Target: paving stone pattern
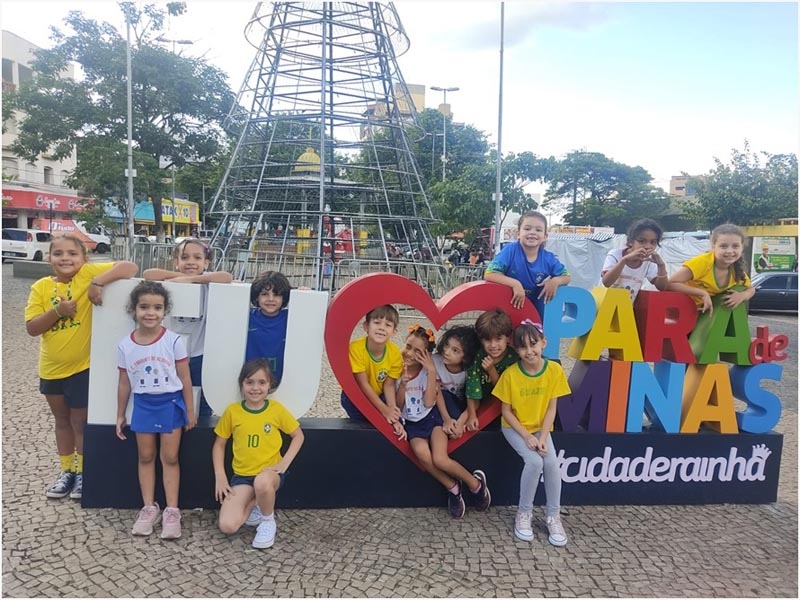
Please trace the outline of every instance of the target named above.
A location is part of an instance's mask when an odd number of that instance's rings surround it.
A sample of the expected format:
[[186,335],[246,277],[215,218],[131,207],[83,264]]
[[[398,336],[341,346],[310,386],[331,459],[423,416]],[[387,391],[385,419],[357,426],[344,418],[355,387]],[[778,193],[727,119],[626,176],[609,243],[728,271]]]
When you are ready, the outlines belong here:
[[[3,473],[3,595],[11,597],[232,597],[574,597],[685,596],[708,597],[797,597],[797,318],[770,315],[751,319],[751,327],[768,323],[772,332],[786,331],[793,340],[782,383],[769,385],[784,399],[784,414],[778,429],[785,434],[779,501],[771,505],[565,507],[564,522],[571,541],[564,549],[548,545],[540,507],[535,510],[535,541],[526,544],[513,538],[514,507],[491,508],[487,513],[468,512],[463,522],[451,521],[444,507],[413,509],[282,510],[277,513],[278,535],[273,549],[252,550],[252,528],[227,537],[215,528],[216,511],[183,511],[183,538],[165,542],[155,535],[145,539],[130,536],[135,510],[84,509],[71,500],[46,500],[43,491],[57,473],[52,418],[37,388],[38,341],[24,333],[23,311],[31,280],[12,278],[10,265],[3,265]],[[338,387],[325,364],[319,399],[308,416],[345,416],[338,404]],[[401,333],[412,320],[404,315]]]

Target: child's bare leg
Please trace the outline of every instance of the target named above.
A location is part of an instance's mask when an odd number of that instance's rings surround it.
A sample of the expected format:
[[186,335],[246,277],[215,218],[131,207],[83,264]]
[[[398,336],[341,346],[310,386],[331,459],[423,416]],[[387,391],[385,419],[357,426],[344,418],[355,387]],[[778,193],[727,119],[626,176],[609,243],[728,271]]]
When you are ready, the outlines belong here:
[[182,429],[177,427],[170,433],[161,434],[161,446],[160,455],[163,472],[163,483],[166,499],[166,503],[167,507],[178,508],[179,486],[180,480],[179,451]]
[[431,448],[433,463],[437,468],[456,480],[461,480],[473,492],[477,491],[481,485],[479,480],[475,477],[465,468],[459,463],[451,458],[447,453],[447,444],[448,438],[440,425],[433,429],[431,436]]
[[255,479],[253,483],[253,487],[257,503],[262,514],[266,516],[273,514],[275,505],[276,493],[280,484],[280,476],[274,471],[267,468],[261,471]]
[[83,455],[83,444],[84,430],[87,422],[88,408],[80,408],[78,409],[70,409],[70,413],[69,417],[70,421],[70,425],[73,432],[75,451],[79,454]]
[[449,491],[457,482],[446,473],[437,468],[434,463],[431,453],[428,440],[421,438],[413,438],[410,442],[412,449],[422,465],[424,469],[436,479]]
[[75,440],[73,428],[70,419],[70,415],[71,411],[63,395],[44,395],[47,401],[55,420],[55,432],[57,451],[60,456],[72,455],[75,450]]
[[138,474],[143,503],[146,507],[155,504],[154,494],[155,490],[155,468],[156,446],[156,434],[148,433],[136,433],[138,461]]
[[245,484],[233,486],[232,491],[224,500],[221,505],[218,524],[221,532],[230,535],[236,533],[242,526],[253,507],[255,498],[253,486]]

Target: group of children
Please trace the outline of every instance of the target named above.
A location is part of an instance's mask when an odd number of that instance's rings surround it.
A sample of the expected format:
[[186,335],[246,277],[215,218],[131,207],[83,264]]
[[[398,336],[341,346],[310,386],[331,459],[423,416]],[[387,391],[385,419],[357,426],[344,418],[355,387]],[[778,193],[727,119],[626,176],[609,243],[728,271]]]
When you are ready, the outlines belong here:
[[[408,441],[421,466],[446,488],[450,515],[457,520],[465,515],[464,485],[476,510],[486,511],[492,502],[486,474],[478,468],[471,472],[448,455],[447,442],[477,429],[479,405],[493,396],[502,403],[501,433],[523,462],[514,535],[523,541],[533,540],[532,503],[542,472],[546,496],[545,519],[550,544],[563,547],[568,540],[559,516],[561,477],[551,435],[558,398],[570,392],[561,364],[542,355],[547,342],[540,324],[527,319],[513,329],[511,318],[499,307],[481,314],[474,327],[458,326],[444,331],[437,345],[434,332],[419,325],[410,327],[402,350],[391,341],[399,326],[399,313],[389,304],[370,310],[362,324],[366,335],[349,344],[352,374],[369,402],[392,425],[395,435]],[[170,317],[169,327],[163,326],[170,309],[170,294],[159,281],[195,283],[230,283],[231,274],[209,271],[211,250],[203,241],[189,237],[175,247],[175,271],[149,269],[131,293],[128,308],[136,329],[117,345],[119,371],[117,434],[123,440],[128,426],[137,436],[139,482],[144,503],[131,532],[148,536],[162,520],[162,538],[173,539],[181,535],[178,495],[180,472],[178,457],[181,434],[196,425],[192,385],[201,386],[205,318]],[[304,440],[297,418],[270,396],[282,377],[290,283],[281,273],[267,272],[253,281],[245,363],[239,375],[241,398],[227,407],[215,427],[216,441],[212,450],[216,497],[220,502],[219,529],[232,534],[244,524],[257,527],[253,547],[269,548],[275,540],[274,497]],[[81,498],[83,485],[83,431],[87,418],[92,306],[101,304],[104,285],[137,275],[134,262],[89,262],[86,247],[76,235],[68,234],[53,237],[49,255],[54,274],[33,283],[25,312],[27,333],[41,337],[38,386],[53,413],[61,473],[45,493],[50,498]],[[712,250],[687,261],[670,278],[657,251],[663,232],[657,222],[644,218],[629,227],[626,246],[608,253],[601,275],[601,285],[628,289],[634,300],[646,279],[658,289],[690,294],[701,312],[712,311],[712,295],[726,294],[722,304],[733,309],[755,293],[743,265],[745,237],[740,228],[727,223],[711,231]],[[528,212],[519,217],[519,240],[506,246],[487,267],[485,279],[512,287],[511,305],[519,309],[528,297],[540,314],[559,288],[571,281],[566,267],[546,248],[547,220],[540,212]],[[155,459],[158,446],[167,505],[162,513],[155,500]],[[231,437],[233,445],[233,477],[228,481],[224,463],[225,445]],[[343,391],[341,403],[349,417],[365,418]],[[281,431],[291,438],[287,452],[281,456]],[[199,416],[212,414],[201,392]],[[134,399],[130,425],[126,413],[131,392]]]

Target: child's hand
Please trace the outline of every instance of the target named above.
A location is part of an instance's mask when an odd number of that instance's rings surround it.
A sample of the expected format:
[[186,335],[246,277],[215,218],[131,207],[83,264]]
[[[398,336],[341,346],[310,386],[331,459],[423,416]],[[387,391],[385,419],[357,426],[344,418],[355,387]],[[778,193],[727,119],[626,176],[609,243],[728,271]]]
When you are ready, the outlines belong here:
[[222,503],[228,497],[233,494],[233,491],[229,484],[227,477],[223,473],[223,475],[216,477],[215,486],[215,498],[218,502]]
[[468,431],[477,431],[479,426],[478,421],[477,415],[468,415],[466,423],[464,428]]
[[[103,288],[97,285],[90,285],[87,291],[87,296],[91,303],[98,306],[102,305]],[[64,313],[59,307],[59,312]]]
[[[77,300],[69,300],[63,295],[59,294],[58,296],[60,300],[57,306],[57,314],[59,314],[63,317],[74,317],[77,309]],[[100,289],[95,286],[90,286],[90,292],[92,288]]]
[[557,282],[549,276],[537,286],[542,287],[542,291],[539,293],[538,298],[543,298],[545,304],[551,301],[557,291],[559,286]]
[[484,370],[488,372],[491,370],[495,369],[495,364],[494,359],[489,356],[487,356],[482,359],[481,365]]
[[187,407],[187,418],[188,422],[184,425],[183,430],[188,431],[195,427],[197,423],[197,418],[194,413],[194,410],[189,410]]
[[645,248],[641,247],[636,250],[630,250],[622,255],[621,261],[628,265],[632,263],[637,263],[644,260],[647,260],[647,252]]
[[464,432],[464,428],[462,422],[461,424],[458,420],[454,420],[452,428],[452,433],[451,435],[452,439],[457,439],[463,436]]
[[387,421],[387,422],[393,425],[398,422],[401,416],[401,410],[396,406],[390,406],[386,405],[383,414]]
[[399,421],[395,421],[392,425],[394,433],[397,436],[399,440],[407,440],[407,432]]
[[539,447],[537,451],[541,456],[545,456],[547,453],[547,444],[545,439],[539,439],[538,441],[538,445]]
[[722,301],[722,305],[730,309],[733,309],[746,300],[743,292],[731,290],[727,290],[724,297]]
[[701,314],[707,312],[711,315],[713,311],[713,306],[712,301],[710,296],[707,292],[703,290],[701,295],[702,301],[702,305],[700,309]]
[[127,427],[127,422],[124,415],[117,418],[116,427],[116,433],[117,437],[121,440],[125,440],[127,439],[123,432],[123,428]]
[[400,381],[402,385],[406,385],[410,380],[411,379],[409,374],[407,365],[403,364],[403,370],[401,376]]
[[650,261],[657,265],[658,267],[665,266],[665,264],[663,260],[660,256],[659,254],[654,251],[646,259]]
[[533,434],[530,434],[525,438],[525,442],[529,449],[536,451],[540,449],[540,443],[538,439]]
[[435,372],[435,365],[432,359],[432,355],[425,349],[416,351],[415,355],[417,362],[421,364],[428,372]]
[[189,275],[182,275],[169,279],[170,283],[195,283],[195,276]]
[[520,309],[523,307],[526,295],[525,296],[525,291],[521,283],[516,280],[512,286],[512,296],[511,303],[514,308]]

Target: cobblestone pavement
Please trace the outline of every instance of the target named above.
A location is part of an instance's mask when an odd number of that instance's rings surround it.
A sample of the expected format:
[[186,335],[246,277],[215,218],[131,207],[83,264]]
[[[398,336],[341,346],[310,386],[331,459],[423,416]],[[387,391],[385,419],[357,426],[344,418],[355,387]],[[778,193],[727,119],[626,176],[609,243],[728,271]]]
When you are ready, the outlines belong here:
[[[539,507],[535,542],[525,544],[512,537],[514,507],[494,507],[484,514],[469,512],[461,523],[450,520],[444,508],[399,509],[278,510],[278,538],[272,550],[258,551],[251,548],[252,529],[226,538],[215,527],[216,511],[184,511],[184,537],[176,541],[134,538],[129,534],[135,510],[83,509],[73,500],[46,500],[43,491],[57,472],[51,417],[37,388],[36,368],[38,341],[27,336],[21,319],[31,280],[12,278],[10,265],[3,265],[3,476],[3,596],[38,596],[141,597],[145,596],[480,597],[602,596],[798,597],[797,415],[797,318],[772,315],[751,318],[751,326],[769,324],[771,332],[786,331],[793,341],[783,380],[775,389],[784,400],[784,414],[777,429],[785,435],[778,503],[766,505],[567,507],[564,522],[571,540],[563,549],[548,545]],[[326,365],[320,397],[309,416],[341,416],[336,386]]]

